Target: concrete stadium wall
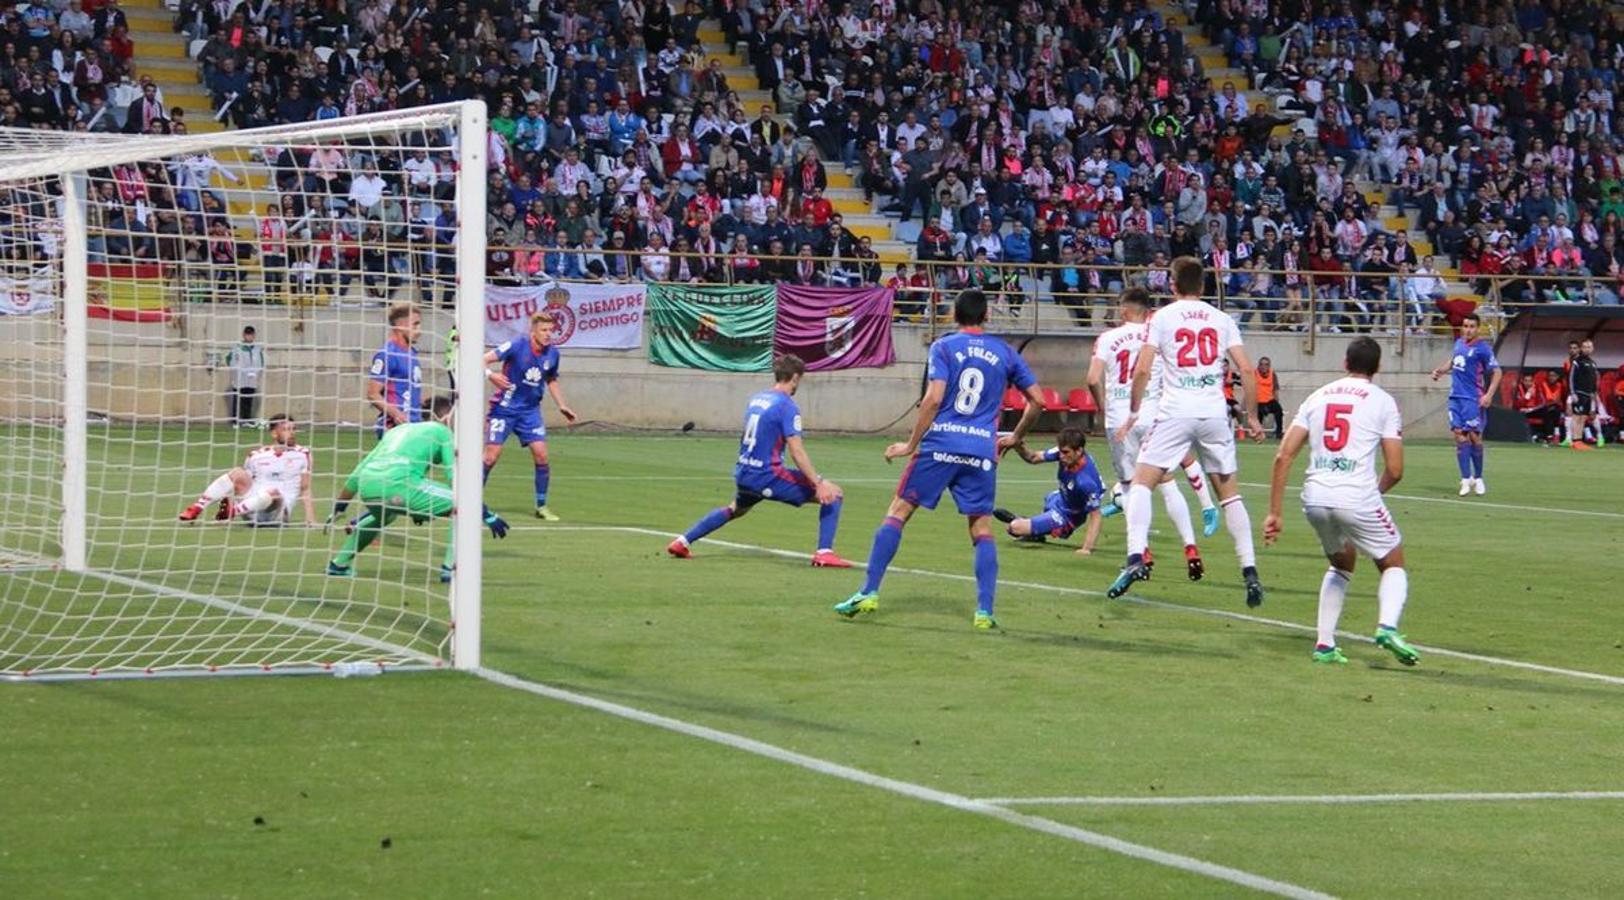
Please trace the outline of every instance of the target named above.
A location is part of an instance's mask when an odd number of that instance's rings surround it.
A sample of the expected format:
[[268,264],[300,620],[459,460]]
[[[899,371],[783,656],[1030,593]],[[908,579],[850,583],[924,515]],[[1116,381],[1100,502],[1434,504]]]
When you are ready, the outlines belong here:
[[[248,323],[256,326],[269,366],[261,388],[261,416],[285,411],[306,422],[370,423],[375,416],[364,400],[366,366],[387,332],[382,308],[315,309],[296,319],[286,307],[191,306],[174,322],[142,324],[93,320],[90,329],[90,410],[122,419],[224,420],[228,373],[216,363]],[[702,430],[731,431],[738,428],[742,398],[765,383],[766,375],[709,373],[653,366],[641,352],[566,351],[562,369],[565,394],[583,419],[630,428],[674,429],[691,420]],[[846,432],[904,432],[921,388],[926,346],[923,328],[899,325],[896,334],[898,363],[886,369],[817,374],[809,378],[799,397],[809,429]],[[52,317],[0,318],[0,418],[52,418],[60,402],[60,326]],[[1428,371],[1447,357],[1451,343],[1443,337],[1411,338],[1399,357],[1396,339],[1384,339],[1384,372],[1378,381],[1399,399],[1408,435],[1447,435],[1446,385],[1429,381]],[[1282,401],[1288,412],[1310,389],[1338,375],[1347,336],[1322,336],[1311,354],[1303,336],[1255,332],[1246,335],[1251,354],[1271,357],[1282,381]],[[1045,384],[1065,391],[1084,384],[1092,341],[1089,337],[1012,337]],[[447,389],[441,358],[451,314],[428,309],[420,346],[430,395]],[[549,424],[562,424],[549,404]]]

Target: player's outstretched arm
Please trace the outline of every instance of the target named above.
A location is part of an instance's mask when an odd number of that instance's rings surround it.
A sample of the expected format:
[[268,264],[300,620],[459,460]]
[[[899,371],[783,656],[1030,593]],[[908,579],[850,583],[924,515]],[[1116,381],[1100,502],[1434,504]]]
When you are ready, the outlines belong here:
[[1400,438],[1383,438],[1380,445],[1383,458],[1383,470],[1379,483],[1379,491],[1384,494],[1402,480],[1404,467],[1403,444]]
[[307,469],[301,476],[300,483],[300,491],[304,514],[306,527],[316,527],[318,524],[313,497],[311,491],[312,478],[310,473]]
[[384,387],[383,383],[377,380],[369,380],[367,386],[367,400],[387,421],[397,424],[403,424],[407,422],[407,418],[404,412],[394,405],[389,403],[385,398]]
[[1043,394],[1040,386],[1035,382],[1023,390],[1027,401],[1026,407],[1012,432],[1003,438],[999,438],[998,447],[1000,452],[1022,443],[1043,412]]
[[786,449],[798,469],[816,484],[817,498],[820,504],[828,505],[841,499],[842,494],[837,484],[827,480],[814,469],[803,439],[799,434],[787,438],[785,442]]
[[1491,405],[1497,393],[1502,377],[1503,371],[1496,363],[1490,370],[1489,384],[1480,399],[1480,406],[1487,407]]
[[907,442],[896,442],[887,446],[883,456],[888,462],[894,459],[910,456],[916,453],[923,438],[939,411],[946,391],[946,380],[931,380],[920,403],[919,410],[914,427]]
[[1104,361],[1095,356],[1091,359],[1086,381],[1086,386],[1094,400],[1096,409],[1100,411],[1100,421],[1103,428],[1103,412],[1106,408],[1106,401],[1104,385]]
[[1283,529],[1282,509],[1286,484],[1292,463],[1307,441],[1309,431],[1300,425],[1293,424],[1286,432],[1275,457],[1272,471],[1269,505],[1263,528],[1265,546],[1273,546]]
[[[354,497],[354,492],[347,484],[335,498],[333,508],[326,520],[324,526],[324,532],[330,530],[333,523],[345,510],[349,503],[350,499]],[[306,497],[310,497],[307,492]]]
[[1157,348],[1147,343],[1141,348],[1137,357],[1133,374],[1130,396],[1130,423],[1136,419],[1146,393],[1151,376]]
[[1095,508],[1089,512],[1083,542],[1077,551],[1078,555],[1091,555],[1096,544],[1102,525],[1103,517],[1099,509]]
[[[512,382],[499,370],[493,370],[487,369],[487,379],[499,390],[506,391],[512,387]],[[489,366],[499,361],[501,357],[495,349],[486,352],[483,358],[484,365]]]
[[1046,461],[1044,452],[1030,450],[1024,443],[1020,443],[1013,446],[1012,448],[1026,463],[1035,465],[1042,464]]
[[1262,440],[1263,430],[1254,400],[1257,396],[1257,374],[1243,345],[1238,344],[1228,349],[1233,366],[1240,375],[1244,397],[1240,402],[1240,406],[1245,412],[1245,424],[1250,437],[1254,440]]
[[577,420],[577,415],[565,400],[558,378],[555,378],[547,383],[547,391],[553,399],[559,411],[565,418],[567,422],[572,423]]

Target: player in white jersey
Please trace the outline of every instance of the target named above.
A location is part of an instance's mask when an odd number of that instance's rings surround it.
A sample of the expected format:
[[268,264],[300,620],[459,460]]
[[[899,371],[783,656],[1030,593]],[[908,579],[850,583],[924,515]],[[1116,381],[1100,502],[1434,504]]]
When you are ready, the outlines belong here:
[[[1288,472],[1297,454],[1306,446],[1310,455],[1301,497],[1305,516],[1317,534],[1330,565],[1320,586],[1317,641],[1312,660],[1322,663],[1344,664],[1348,660],[1336,645],[1335,634],[1349,584],[1360,552],[1371,558],[1381,575],[1378,587],[1379,612],[1375,643],[1391,652],[1404,665],[1415,665],[1420,657],[1397,630],[1408,592],[1401,536],[1381,497],[1403,478],[1403,454],[1400,415],[1394,398],[1371,381],[1379,368],[1381,350],[1374,340],[1363,336],[1351,342],[1344,357],[1347,376],[1322,387],[1302,403],[1275,456],[1269,511],[1263,526],[1265,543],[1272,546],[1284,530],[1281,513]],[[1379,475],[1376,464],[1378,450],[1383,463]]]
[[1264,601],[1264,590],[1257,572],[1250,519],[1238,492],[1236,454],[1223,387],[1223,358],[1227,354],[1242,377],[1248,431],[1254,439],[1261,439],[1262,429],[1255,412],[1256,376],[1233,318],[1200,299],[1206,275],[1199,259],[1180,256],[1170,264],[1174,299],[1152,317],[1136,362],[1126,428],[1133,429],[1143,413],[1148,387],[1159,359],[1161,391],[1154,416],[1140,448],[1125,508],[1128,530],[1128,562],[1106,593],[1112,598],[1125,594],[1133,582],[1148,579],[1150,572],[1144,560],[1152,514],[1150,490],[1193,449],[1211,477],[1227,529],[1234,540],[1245,584],[1247,606],[1256,607]]
[[[1104,417],[1109,450],[1118,485],[1101,514],[1109,516],[1118,512],[1119,496],[1128,489],[1143,436],[1148,430],[1159,389],[1154,376],[1139,419],[1132,428],[1123,428],[1130,414],[1132,368],[1144,341],[1151,299],[1148,291],[1137,287],[1124,290],[1119,298],[1121,324],[1103,333],[1095,342],[1087,382]],[[1196,544],[1188,506],[1179,492],[1174,477],[1168,473],[1156,487],[1183,543],[1190,580],[1200,580],[1205,570]],[[1181,465],[1203,508],[1204,536],[1215,534],[1219,519],[1217,510],[1205,488],[1205,473],[1193,455],[1187,454]]]
[[225,520],[241,515],[252,525],[274,526],[286,523],[294,506],[302,503],[305,524],[313,528],[317,523],[310,488],[312,470],[310,450],[296,443],[296,425],[287,415],[277,415],[268,420],[272,444],[253,450],[248,454],[242,467],[234,468],[216,477],[199,497],[178,516],[181,522],[195,521],[210,503],[220,502],[216,520]]

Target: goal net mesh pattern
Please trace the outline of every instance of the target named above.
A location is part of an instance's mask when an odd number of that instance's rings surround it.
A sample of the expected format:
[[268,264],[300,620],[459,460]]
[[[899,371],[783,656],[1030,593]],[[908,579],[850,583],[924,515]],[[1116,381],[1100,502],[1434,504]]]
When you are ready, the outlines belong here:
[[[431,398],[450,394],[460,212],[467,201],[458,179],[466,150],[457,107],[435,107],[292,127],[162,138],[0,130],[0,500],[0,679],[440,665],[449,662],[454,628],[449,585],[441,581],[454,519],[400,516],[354,560],[352,578],[327,575],[359,502],[327,530],[320,525],[348,474],[379,441],[377,399],[401,420],[428,420]],[[229,490],[187,522],[181,512],[222,484]],[[477,182],[483,191],[484,130],[480,122]],[[436,467],[427,477],[449,487],[452,470]],[[464,414],[464,427],[479,429],[479,416]]]

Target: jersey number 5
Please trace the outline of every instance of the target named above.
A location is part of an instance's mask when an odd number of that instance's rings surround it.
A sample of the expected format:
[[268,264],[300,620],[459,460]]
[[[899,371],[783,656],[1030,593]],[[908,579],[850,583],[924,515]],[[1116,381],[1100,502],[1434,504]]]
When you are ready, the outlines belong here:
[[1351,426],[1349,418],[1355,408],[1350,404],[1327,404],[1325,411],[1323,445],[1329,451],[1340,451],[1345,448],[1349,440]]
[[1219,359],[1218,338],[1216,330],[1211,328],[1204,328],[1197,331],[1181,327],[1173,335],[1178,344],[1177,363],[1180,367],[1210,366]]

